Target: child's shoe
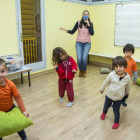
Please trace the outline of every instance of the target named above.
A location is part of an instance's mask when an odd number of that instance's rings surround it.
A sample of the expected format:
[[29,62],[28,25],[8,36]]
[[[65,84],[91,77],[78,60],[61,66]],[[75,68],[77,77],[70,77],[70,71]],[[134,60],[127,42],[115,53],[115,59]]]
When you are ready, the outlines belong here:
[[59,102],[63,102],[63,98],[61,96],[59,99]]
[[117,129],[119,127],[119,123],[114,123],[114,126],[113,124],[112,129]]
[[124,102],[122,102],[122,105],[126,107],[128,105]]
[[106,114],[102,113],[100,117],[102,120],[106,120],[105,119]]
[[74,103],[75,102],[70,102],[65,106],[67,107],[71,107]]

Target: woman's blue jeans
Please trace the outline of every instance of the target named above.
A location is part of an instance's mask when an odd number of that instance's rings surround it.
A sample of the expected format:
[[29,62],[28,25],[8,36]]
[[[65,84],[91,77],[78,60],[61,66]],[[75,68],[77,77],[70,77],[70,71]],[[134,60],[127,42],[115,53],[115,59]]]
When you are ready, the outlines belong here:
[[90,50],[91,46],[91,43],[88,43],[76,42],[76,49],[77,55],[77,59],[79,70],[83,70],[86,71],[87,67],[87,60],[88,54]]

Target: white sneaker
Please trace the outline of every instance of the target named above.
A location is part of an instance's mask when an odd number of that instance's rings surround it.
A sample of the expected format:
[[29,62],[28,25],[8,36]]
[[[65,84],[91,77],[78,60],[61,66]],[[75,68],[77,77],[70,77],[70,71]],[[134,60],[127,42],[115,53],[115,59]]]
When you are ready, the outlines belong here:
[[70,102],[65,106],[67,107],[71,107],[74,103],[75,102]]
[[63,102],[63,98],[60,97],[59,100],[59,102]]

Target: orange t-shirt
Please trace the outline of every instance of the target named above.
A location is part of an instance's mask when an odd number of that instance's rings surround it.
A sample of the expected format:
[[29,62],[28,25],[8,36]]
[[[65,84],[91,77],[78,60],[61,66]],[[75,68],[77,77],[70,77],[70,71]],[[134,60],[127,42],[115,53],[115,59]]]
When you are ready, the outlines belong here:
[[132,59],[127,60],[127,62],[128,64],[126,69],[123,70],[128,73],[130,76],[131,78],[132,76],[132,71],[137,71],[137,66],[135,60],[131,58]]
[[14,83],[11,81],[7,79],[4,80],[6,80],[6,84],[5,87],[0,87],[0,111],[2,111],[6,112],[10,110],[12,108],[13,104],[13,95],[14,97],[19,96],[19,93]]

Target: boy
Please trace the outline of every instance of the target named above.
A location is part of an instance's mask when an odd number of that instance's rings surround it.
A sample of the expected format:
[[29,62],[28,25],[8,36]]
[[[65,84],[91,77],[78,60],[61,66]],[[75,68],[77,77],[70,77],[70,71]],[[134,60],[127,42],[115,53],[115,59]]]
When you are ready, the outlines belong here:
[[[27,112],[22,99],[14,83],[11,81],[7,79],[6,78],[7,68],[6,64],[4,60],[0,58],[0,111],[7,112],[11,111],[15,106],[13,103],[13,96],[18,105],[22,113],[27,117],[29,117],[29,113]],[[27,140],[27,138],[26,134],[24,130],[20,131],[18,133],[22,140]],[[2,140],[2,138],[0,138],[0,140]]]
[[[134,82],[135,85],[137,81],[137,66],[135,60],[132,58],[131,57],[134,53],[134,46],[131,44],[126,44],[123,49],[123,52],[125,56],[124,57],[127,61],[128,64],[126,69],[124,69],[126,73],[127,72],[130,76],[131,78],[132,76],[132,72],[133,70],[134,78],[133,80]],[[128,97],[128,94],[124,96],[122,100],[122,104],[123,106],[127,106],[127,104],[125,102]]]

